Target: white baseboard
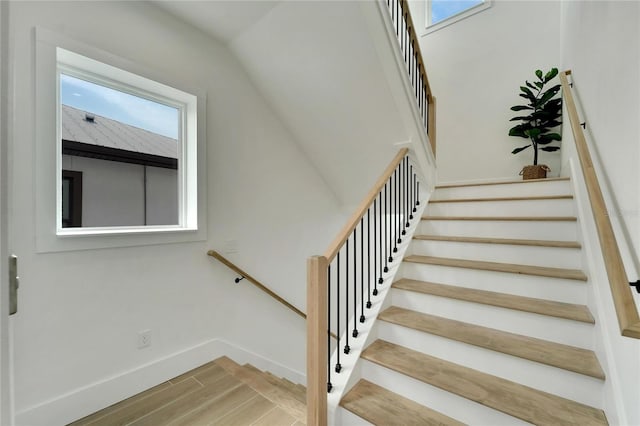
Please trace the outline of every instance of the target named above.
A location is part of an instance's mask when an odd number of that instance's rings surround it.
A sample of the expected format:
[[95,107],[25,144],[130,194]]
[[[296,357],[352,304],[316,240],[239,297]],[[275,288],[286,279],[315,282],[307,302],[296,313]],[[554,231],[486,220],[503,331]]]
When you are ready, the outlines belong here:
[[296,371],[243,348],[221,339],[213,339],[133,369],[74,390],[16,413],[15,422],[16,426],[45,426],[64,425],[97,411],[152,387],[224,355],[241,364],[250,363],[260,369],[269,371],[278,376],[284,377],[296,383],[306,383],[306,377],[302,372]]

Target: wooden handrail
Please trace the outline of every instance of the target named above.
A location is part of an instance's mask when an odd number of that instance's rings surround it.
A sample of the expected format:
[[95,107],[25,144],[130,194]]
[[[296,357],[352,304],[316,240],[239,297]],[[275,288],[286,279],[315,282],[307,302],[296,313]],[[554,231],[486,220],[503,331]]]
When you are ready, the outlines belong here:
[[640,319],[613,229],[598,179],[593,164],[592,160],[578,116],[577,109],[567,77],[572,72],[570,70],[559,73],[566,105],[575,142],[590,201],[610,286],[621,334],[628,337],[640,338]]
[[420,73],[424,81],[427,95],[427,101],[431,104],[431,100],[432,94],[428,78],[424,64],[419,42],[412,19],[408,4],[408,0],[400,0],[400,3],[403,14],[413,47],[417,54],[417,59],[419,66]]
[[[214,250],[208,250],[207,255],[215,258],[226,266],[240,275],[264,292],[306,320],[307,316],[304,312],[301,311],[293,305],[261,283],[243,270],[227,259],[218,252]],[[331,331],[330,334],[334,339],[337,339],[337,335]]]
[[351,233],[360,222],[360,220],[364,215],[374,200],[398,165],[408,153],[408,148],[402,148],[387,167],[371,189],[362,201],[356,210],[336,237],[325,252],[324,256],[329,264],[331,262]]
[[237,266],[223,256],[215,250],[210,250],[206,253],[210,256],[215,258],[229,268],[236,272],[264,292],[300,316],[305,319],[307,318],[306,314],[284,299]]

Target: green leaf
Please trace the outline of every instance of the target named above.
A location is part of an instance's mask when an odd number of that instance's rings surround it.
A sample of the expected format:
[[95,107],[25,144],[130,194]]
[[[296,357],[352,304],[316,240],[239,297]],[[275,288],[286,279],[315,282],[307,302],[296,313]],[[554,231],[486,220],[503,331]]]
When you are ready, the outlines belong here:
[[524,95],[522,94],[519,95],[522,96],[522,97],[531,101],[531,103],[534,103],[536,100],[536,95],[534,95],[532,91],[528,87],[524,86],[520,86],[520,90],[524,92]]
[[532,145],[528,145],[518,148],[515,149],[510,153],[515,154],[516,154],[530,147]]
[[556,133],[551,133],[544,135],[551,140],[560,141],[562,140],[562,136],[560,134]]
[[529,106],[525,106],[519,105],[517,106],[512,106],[511,109],[513,111],[532,110],[535,108]]
[[529,137],[524,133],[525,129],[522,124],[520,124],[513,127],[509,130],[509,136],[513,136],[520,137],[528,139]]
[[544,81],[545,83],[549,81],[558,75],[558,69],[556,68],[552,68],[545,76]]
[[543,72],[540,70],[536,70],[535,73],[538,78],[542,81],[543,81]]
[[558,151],[560,148],[556,146],[552,146],[548,147],[541,147],[540,149],[547,152],[551,152]]
[[524,86],[520,86],[521,91],[527,94],[528,98],[533,101],[534,100],[537,98],[529,88]]
[[544,83],[540,82],[536,82],[534,83],[539,89],[543,89],[542,88],[544,85]]
[[527,86],[528,87],[534,90],[538,90],[538,88],[532,84],[527,80],[526,82],[525,80],[525,82]]
[[537,101],[537,105],[538,107],[542,107],[558,92],[559,88],[558,89],[554,88],[551,88],[543,94],[541,98]]
[[516,121],[520,120],[525,121],[531,121],[532,117],[530,116],[518,116],[510,119],[509,121]]
[[539,128],[532,128],[527,130],[526,131],[525,129],[524,134],[533,139],[537,138],[540,135],[541,131]]
[[544,145],[551,143],[555,141],[560,141],[562,140],[561,136],[557,133],[548,133],[546,134],[541,134],[538,138],[538,143]]

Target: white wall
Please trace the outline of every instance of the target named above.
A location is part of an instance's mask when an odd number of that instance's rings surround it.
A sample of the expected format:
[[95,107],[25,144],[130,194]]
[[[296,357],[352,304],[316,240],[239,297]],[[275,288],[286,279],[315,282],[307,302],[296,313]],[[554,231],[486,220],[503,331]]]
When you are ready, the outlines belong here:
[[[238,251],[229,257],[304,310],[305,306],[305,257],[323,251],[341,224],[338,204],[300,151],[294,139],[252,85],[243,70],[225,47],[148,4],[133,2],[11,2],[11,105],[14,137],[10,142],[10,247],[21,259],[20,313],[12,319],[17,424],[62,424],[170,377],[207,358],[201,352],[218,338],[283,367],[283,371],[304,372],[304,322],[244,283],[234,286],[234,274],[204,254],[208,248],[222,249],[232,239]],[[208,181],[208,240],[203,242],[37,254],[34,231],[34,92],[34,26],[41,26],[79,40],[188,83],[207,91]],[[145,350],[136,349],[136,332],[151,328],[153,344]],[[287,342],[278,338],[286,332]]]
[[146,166],[146,183],[145,179],[145,166],[141,165],[74,156],[63,155],[63,169],[82,172],[82,227],[164,225],[174,225],[178,223],[178,179],[177,170]]
[[592,144],[592,155],[604,168],[606,175],[600,177],[604,184],[612,193],[614,205],[609,206],[613,218],[622,221],[637,255],[640,244],[640,170],[638,163],[640,155],[640,5],[636,2],[612,1],[574,2],[564,1],[563,6],[563,68],[572,69],[577,101],[581,104],[587,126],[586,133]]
[[[515,115],[509,108],[524,101],[518,95],[520,86],[527,80],[532,80],[536,69],[547,70],[560,64],[560,3],[556,1],[517,1],[495,0],[490,8],[444,28],[421,37],[421,48],[433,92],[437,99],[437,154],[439,183],[497,178],[517,178],[522,167],[533,163],[533,152],[531,148],[517,155],[510,154],[513,149],[526,144],[525,139],[508,137],[508,130],[514,124],[508,121]],[[559,153],[540,153],[539,164],[548,164],[552,169],[552,175],[557,175],[559,167]],[[412,14],[418,27],[424,24],[424,2],[411,2]]]
[[[581,115],[587,124],[585,133],[605,197],[618,242],[625,258],[628,278],[636,281],[640,238],[640,195],[639,190],[640,172],[638,165],[640,154],[640,5],[636,2],[612,1],[562,1],[562,19],[563,41],[562,46],[563,68],[572,70],[574,85],[573,93],[581,107]],[[591,229],[592,256],[595,260],[588,263],[593,274],[592,279],[594,286],[590,306],[598,308],[599,333],[603,340],[597,347],[599,357],[606,357],[612,370],[607,373],[609,381],[613,381],[619,392],[604,399],[606,404],[618,406],[621,416],[619,424],[640,425],[640,340],[621,337],[606,274],[603,269],[599,245],[593,225]],[[567,149],[563,154],[563,174],[571,174],[570,158],[578,169],[579,165],[574,149]],[[592,221],[591,211],[584,213],[587,225]],[[568,119],[565,123],[565,132],[570,132]],[[587,195],[583,191],[582,198],[588,203]],[[609,418],[613,425],[616,420]]]

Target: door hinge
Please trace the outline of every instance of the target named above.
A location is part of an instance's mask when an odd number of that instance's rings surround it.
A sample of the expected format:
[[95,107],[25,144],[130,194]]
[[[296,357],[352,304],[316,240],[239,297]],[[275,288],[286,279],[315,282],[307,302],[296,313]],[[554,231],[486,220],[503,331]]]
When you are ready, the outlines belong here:
[[9,311],[9,315],[17,314],[17,293],[19,286],[19,278],[17,274],[18,269],[17,264],[17,256],[11,255],[9,258],[9,302],[10,306]]

